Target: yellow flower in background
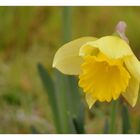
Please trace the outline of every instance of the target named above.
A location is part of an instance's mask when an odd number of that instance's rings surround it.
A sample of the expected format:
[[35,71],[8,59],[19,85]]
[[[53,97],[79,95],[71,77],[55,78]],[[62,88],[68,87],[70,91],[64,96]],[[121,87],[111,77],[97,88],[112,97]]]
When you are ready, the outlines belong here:
[[83,37],[70,42],[64,45],[56,52],[53,63],[53,67],[57,68],[60,71],[65,74],[74,75],[79,75],[79,85],[85,93],[85,97],[88,104],[90,109],[96,101],[104,102],[103,101],[109,102],[113,99],[114,100],[118,99],[121,94],[131,106],[135,106],[138,96],[140,77],[140,63],[132,51],[129,45],[125,41],[118,37],[114,36],[105,36],[98,39],[94,37]]

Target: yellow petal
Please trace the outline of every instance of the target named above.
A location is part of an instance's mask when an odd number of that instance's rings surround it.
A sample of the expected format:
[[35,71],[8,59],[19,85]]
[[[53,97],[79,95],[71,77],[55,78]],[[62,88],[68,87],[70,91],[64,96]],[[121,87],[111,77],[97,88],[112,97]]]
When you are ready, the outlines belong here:
[[130,79],[128,88],[127,88],[125,93],[122,94],[123,96],[132,107],[134,107],[137,101],[139,89],[139,83],[134,77],[130,77],[132,78]]
[[130,76],[128,71],[125,68],[121,62],[121,60],[111,60],[109,59],[105,56],[100,55],[98,56],[85,56],[85,58],[83,63],[81,66],[82,72],[79,76],[79,85],[83,90],[84,92],[89,94],[92,95],[93,98],[98,100],[102,102],[105,101],[109,102],[113,99],[115,100],[119,97],[122,92],[125,92],[127,87],[128,87],[129,83]]
[[91,94],[86,94],[86,100],[89,107],[89,110],[93,105],[94,103],[95,105],[96,99],[93,98]]
[[131,74],[131,75],[135,77],[135,79],[137,79],[140,83],[140,64],[139,60],[134,56],[136,55],[131,55],[133,56],[128,57],[127,56],[124,60],[127,68]]
[[110,58],[117,59],[117,58],[121,58],[127,56],[134,54],[133,53],[129,46],[125,41],[118,37],[114,36],[107,36],[100,38],[94,41],[88,42],[81,47],[80,50],[79,54],[82,56],[83,56],[87,55],[87,51],[86,51],[87,49],[90,50],[90,56],[94,50],[94,53],[96,48],[96,52],[99,51],[104,54]]
[[78,75],[80,72],[80,66],[83,61],[83,60],[79,55],[79,50],[82,45],[90,41],[93,41],[97,39],[94,37],[82,37],[78,39],[77,39],[66,44],[61,47],[60,48],[56,53],[53,61],[53,67],[57,68],[60,71],[65,74],[74,75]]

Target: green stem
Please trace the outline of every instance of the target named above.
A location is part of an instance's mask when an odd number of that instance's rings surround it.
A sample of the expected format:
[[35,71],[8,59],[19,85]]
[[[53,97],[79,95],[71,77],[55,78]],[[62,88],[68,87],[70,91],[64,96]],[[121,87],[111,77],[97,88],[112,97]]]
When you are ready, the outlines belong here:
[[63,42],[66,43],[68,41],[70,41],[72,35],[71,34],[71,7],[65,6],[63,8]]
[[[61,129],[62,133],[74,133],[73,130],[74,129],[71,129],[69,118],[68,112],[69,112],[68,98],[68,88],[67,88],[69,84],[68,85],[68,80],[67,76],[66,76],[62,74],[57,71],[56,70],[57,83],[57,87],[59,102],[60,121],[61,125]],[[70,41],[71,37],[71,17],[70,15],[71,11],[71,7],[62,7],[62,26],[63,36],[62,40],[63,44],[69,41]]]
[[129,113],[129,111],[126,105],[124,104],[121,105],[122,109],[122,113],[121,111],[122,119],[122,132],[123,134],[127,134],[131,133],[131,123]]
[[115,132],[116,116],[117,108],[117,101],[113,101],[111,109],[111,113],[110,116],[111,114],[110,119],[111,117],[110,124],[110,132],[109,130],[110,134],[114,134]]

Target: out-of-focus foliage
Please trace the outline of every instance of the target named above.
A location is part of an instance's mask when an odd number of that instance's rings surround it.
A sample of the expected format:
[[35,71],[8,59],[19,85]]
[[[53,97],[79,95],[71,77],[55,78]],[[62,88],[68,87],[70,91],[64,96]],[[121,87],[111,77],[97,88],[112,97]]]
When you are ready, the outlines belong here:
[[[37,64],[40,63],[46,67],[51,77],[55,77],[51,67],[53,57],[56,51],[64,42],[63,32],[66,25],[63,22],[63,7],[0,7],[0,125],[0,133],[56,133],[48,97],[42,85],[37,68]],[[104,35],[110,35],[114,30],[114,28],[118,21],[123,20],[127,23],[128,27],[126,33],[130,41],[131,46],[138,58],[140,58],[140,27],[139,29],[140,21],[140,7],[71,7],[71,40],[83,36],[93,36],[100,37]],[[85,128],[87,133],[108,133],[108,122],[110,115],[110,104],[105,103],[101,104],[97,103],[90,111],[85,103],[86,110],[85,115]],[[129,113],[129,120],[131,123],[131,131],[127,130],[122,131],[122,118],[125,117],[122,113],[121,105],[118,106],[116,116],[117,121],[115,129],[115,133],[121,133],[125,131],[125,133],[140,133],[140,103],[138,102],[135,108],[132,108],[127,105]],[[123,123],[123,129],[129,124]],[[63,99],[61,102],[65,102]],[[126,112],[128,111],[124,108]]]

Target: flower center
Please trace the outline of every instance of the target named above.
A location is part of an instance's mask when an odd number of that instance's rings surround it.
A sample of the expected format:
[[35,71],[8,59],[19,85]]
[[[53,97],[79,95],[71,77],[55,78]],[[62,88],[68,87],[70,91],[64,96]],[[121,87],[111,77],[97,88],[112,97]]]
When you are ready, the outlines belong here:
[[81,66],[82,72],[79,77],[79,86],[83,89],[85,93],[91,94],[94,99],[96,99],[100,101],[106,101],[110,102],[112,99],[116,100],[120,95],[123,91],[124,93],[129,83],[130,75],[123,65],[123,63],[121,59],[110,59],[101,53],[97,56],[86,56],[85,55],[83,64]]

